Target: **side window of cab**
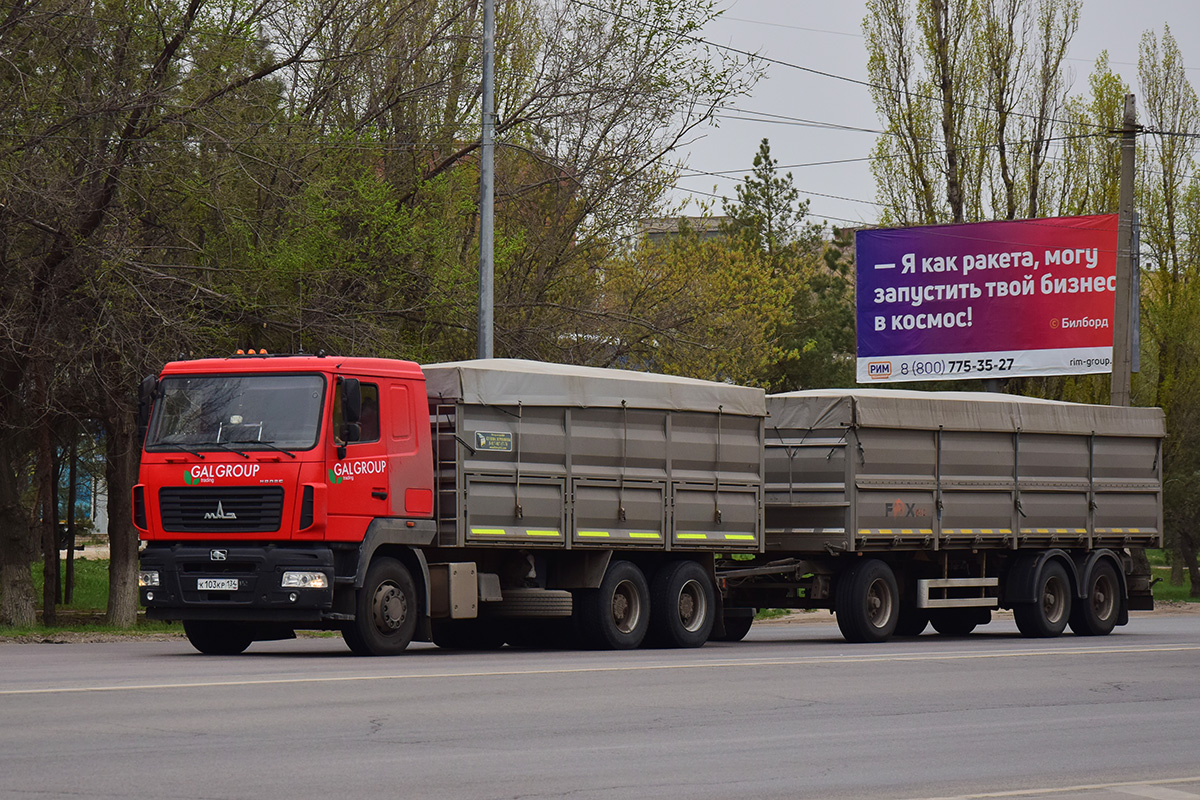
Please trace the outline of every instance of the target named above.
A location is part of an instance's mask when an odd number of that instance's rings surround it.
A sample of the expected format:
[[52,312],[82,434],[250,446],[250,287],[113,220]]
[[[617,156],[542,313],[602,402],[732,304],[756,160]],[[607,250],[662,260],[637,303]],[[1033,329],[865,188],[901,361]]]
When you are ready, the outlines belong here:
[[359,435],[357,439],[352,439],[348,442],[343,440],[347,425],[343,415],[341,392],[334,392],[333,427],[335,443],[339,445],[376,442],[380,439],[379,388],[376,384],[361,383],[361,412],[359,422]]

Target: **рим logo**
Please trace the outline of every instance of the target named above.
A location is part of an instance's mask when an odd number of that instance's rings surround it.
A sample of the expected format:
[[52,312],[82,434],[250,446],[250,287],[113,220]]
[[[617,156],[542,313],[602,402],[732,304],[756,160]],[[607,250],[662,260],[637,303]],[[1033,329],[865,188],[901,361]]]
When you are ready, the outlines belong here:
[[868,362],[868,374],[871,379],[886,379],[891,377],[892,371],[892,367],[890,361]]

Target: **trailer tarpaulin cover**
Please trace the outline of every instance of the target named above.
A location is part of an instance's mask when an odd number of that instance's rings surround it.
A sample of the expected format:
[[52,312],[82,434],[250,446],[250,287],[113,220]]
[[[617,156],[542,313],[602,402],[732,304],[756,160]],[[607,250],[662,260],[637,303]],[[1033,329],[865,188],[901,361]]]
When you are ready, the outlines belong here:
[[805,391],[767,396],[768,428],[810,430],[848,427],[975,431],[1018,431],[1033,433],[1051,433],[1162,437],[1165,433],[1163,412],[1157,408],[1134,408],[1070,403],[994,393],[972,392],[929,392],[869,389],[857,390],[832,389]]
[[763,390],[754,388],[687,378],[631,371],[556,364],[514,359],[484,359],[423,366],[429,395],[468,404],[621,408],[623,401],[629,408],[708,412],[760,417],[766,414]]

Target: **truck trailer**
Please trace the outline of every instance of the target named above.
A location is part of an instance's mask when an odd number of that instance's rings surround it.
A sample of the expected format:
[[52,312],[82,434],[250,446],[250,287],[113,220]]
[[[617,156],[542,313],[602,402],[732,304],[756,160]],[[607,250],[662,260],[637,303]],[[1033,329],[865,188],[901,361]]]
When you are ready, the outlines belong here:
[[1073,404],[981,393],[827,390],[767,396],[761,389],[647,373],[495,359],[428,365],[390,359],[254,355],[172,362],[142,383],[144,450],[132,508],[142,541],[139,590],[149,618],[181,621],[190,642],[204,654],[238,654],[256,640],[288,638],[301,629],[339,630],[353,653],[400,654],[413,639],[466,650],[505,646],[688,647],[743,638],[759,608],[830,609],[847,641],[870,642],[920,633],[930,624],[943,635],[965,635],[999,608],[1011,609],[1024,636],[1106,635],[1134,610],[1153,608],[1150,576],[1137,571],[1129,548],[1161,546],[1162,411]]

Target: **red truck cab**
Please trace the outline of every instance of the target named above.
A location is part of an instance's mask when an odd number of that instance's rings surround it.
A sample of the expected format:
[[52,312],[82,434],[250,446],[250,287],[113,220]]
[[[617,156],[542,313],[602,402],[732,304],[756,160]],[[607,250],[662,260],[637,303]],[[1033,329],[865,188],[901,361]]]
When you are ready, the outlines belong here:
[[429,420],[424,375],[416,363],[388,359],[253,355],[169,363],[145,388],[150,407],[138,485],[134,489],[134,517],[144,543],[139,578],[141,598],[151,618],[183,620],[193,643],[229,640],[229,630],[239,630],[254,639],[291,635],[295,627],[337,628],[355,615],[351,599],[335,603],[338,585],[359,582],[370,550],[392,542],[429,544],[434,534],[434,497]]

